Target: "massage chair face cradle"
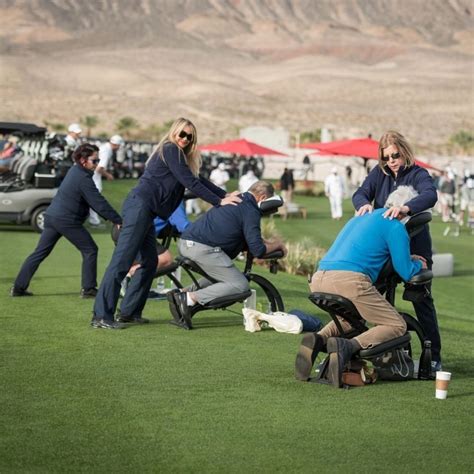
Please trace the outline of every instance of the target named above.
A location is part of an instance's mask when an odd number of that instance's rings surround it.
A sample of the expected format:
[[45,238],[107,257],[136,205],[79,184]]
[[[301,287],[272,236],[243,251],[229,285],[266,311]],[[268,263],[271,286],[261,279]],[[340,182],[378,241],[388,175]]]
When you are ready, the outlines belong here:
[[[314,292],[309,295],[309,299],[318,307],[329,313],[338,328],[341,337],[352,338],[368,330],[365,321],[351,301],[339,295],[320,292]],[[411,340],[410,332],[415,332],[422,348],[427,339],[421,326],[417,320],[407,313],[400,312],[407,325],[407,332],[402,336],[375,346],[365,349],[361,349],[354,357],[362,359],[373,359],[382,355],[391,350],[400,349],[408,350],[410,356],[412,355]],[[381,294],[385,294],[387,301],[394,307],[396,288],[402,280],[394,269],[390,258],[384,266],[375,284],[376,287]],[[422,294],[419,287],[422,287],[422,291],[429,292],[427,284],[432,280],[433,275],[431,270],[422,270],[406,283],[403,299],[413,301]],[[423,212],[412,217],[406,225],[410,238],[418,234],[431,220],[431,212]],[[347,321],[351,326],[350,330],[344,331],[336,315]],[[323,378],[328,359],[327,357],[323,364],[318,378]]]

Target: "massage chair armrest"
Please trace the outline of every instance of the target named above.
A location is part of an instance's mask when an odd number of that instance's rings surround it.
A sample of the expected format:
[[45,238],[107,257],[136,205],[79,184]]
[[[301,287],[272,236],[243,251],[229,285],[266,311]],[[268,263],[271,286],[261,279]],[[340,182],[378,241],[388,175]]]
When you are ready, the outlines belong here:
[[412,285],[423,285],[428,283],[432,280],[433,276],[433,272],[431,270],[427,269],[423,269],[412,277],[407,283],[407,284]]
[[263,255],[264,256],[258,257],[261,259],[268,260],[272,260],[279,259],[285,256],[283,250],[279,249],[271,252]]

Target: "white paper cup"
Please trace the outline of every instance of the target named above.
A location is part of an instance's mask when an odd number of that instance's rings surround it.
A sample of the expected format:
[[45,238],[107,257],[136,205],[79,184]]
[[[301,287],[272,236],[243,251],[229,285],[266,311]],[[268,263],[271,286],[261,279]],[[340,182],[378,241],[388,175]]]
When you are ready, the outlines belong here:
[[436,371],[436,386],[435,397],[438,399],[446,399],[447,397],[448,386],[451,379],[451,373],[443,371]]

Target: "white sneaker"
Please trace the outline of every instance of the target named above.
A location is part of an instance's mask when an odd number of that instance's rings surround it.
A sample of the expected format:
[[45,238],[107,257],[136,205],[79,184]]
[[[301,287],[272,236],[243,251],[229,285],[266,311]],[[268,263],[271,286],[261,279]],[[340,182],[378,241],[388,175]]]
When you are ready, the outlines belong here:
[[259,322],[258,319],[259,314],[257,311],[247,308],[243,308],[242,311],[244,318],[244,327],[246,331],[251,332],[256,332],[261,331],[261,327]]

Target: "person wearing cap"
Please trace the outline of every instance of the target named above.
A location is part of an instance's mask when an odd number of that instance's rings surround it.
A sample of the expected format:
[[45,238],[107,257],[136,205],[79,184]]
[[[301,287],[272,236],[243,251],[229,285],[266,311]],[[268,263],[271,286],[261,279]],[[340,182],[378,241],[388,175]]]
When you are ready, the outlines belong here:
[[10,292],[13,297],[29,296],[33,295],[27,289],[31,280],[42,261],[46,259],[53,249],[58,241],[63,236],[73,244],[82,254],[82,282],[81,297],[86,298],[92,298],[96,295],[97,279],[97,262],[98,248],[89,232],[84,228],[83,224],[89,214],[89,207],[97,211],[101,216],[117,225],[122,223],[121,217],[98,191],[92,180],[93,173],[98,161],[98,147],[86,143],[78,147],[73,154],[74,165],[70,169],[45,213],[44,229],[34,252],[25,260]]
[[239,191],[242,193],[248,191],[248,190],[254,183],[258,181],[258,179],[255,174],[254,170],[251,168],[249,168],[244,175],[241,176],[238,183]]
[[240,195],[242,200],[238,205],[212,208],[188,227],[181,235],[178,248],[181,255],[195,262],[211,277],[218,283],[212,283],[205,279],[200,279],[201,290],[193,286],[181,291],[177,290],[168,293],[168,299],[170,306],[170,310],[177,325],[185,329],[191,329],[191,307],[197,304],[203,305],[218,298],[246,292],[249,288],[249,282],[242,272],[234,265],[233,261],[241,251],[247,250],[257,258],[279,249],[286,251],[284,244],[280,240],[266,241],[262,238],[260,225],[262,214],[259,208],[262,202],[271,198],[275,199],[273,186],[269,183],[264,181],[258,181],[250,187],[248,191]]
[[[155,232],[153,221],[157,216],[165,220],[169,218],[182,201],[186,187],[193,194],[215,206],[235,205],[242,200],[234,193],[228,194],[200,175],[201,160],[197,145],[196,129],[193,123],[185,118],[178,118],[171,126],[168,132],[156,147],[147,161],[143,175],[139,179],[137,186],[130,191],[123,205],[123,215],[124,221],[119,239],[96,296],[91,324],[93,328],[116,329],[124,329],[124,323],[145,323],[149,321],[142,314],[156,270],[157,253]],[[140,261],[140,267],[135,273],[121,303],[119,320],[115,321],[114,316],[120,293],[121,283],[134,261]]]
[[65,138],[66,145],[68,149],[72,152],[80,145],[80,139],[82,131],[80,125],[76,123],[71,123],[68,128],[68,132]]
[[[99,162],[96,168],[93,176],[93,180],[100,193],[103,189],[102,180],[104,178],[110,181],[114,179],[113,175],[108,170],[113,155],[124,143],[123,138],[119,135],[113,135],[107,143],[101,145],[99,149]],[[99,217],[95,211],[91,209],[89,217],[89,223],[93,226],[99,226],[101,222]]]
[[[364,319],[371,324],[370,329],[351,339],[341,339],[336,323],[331,321],[318,332],[304,335],[295,363],[295,375],[298,380],[305,381],[309,379],[317,354],[326,347],[330,357],[328,369],[328,378],[335,387],[342,387],[342,373],[346,364],[357,351],[371,347],[404,335],[407,327],[404,319],[377,289],[374,284],[386,261],[390,258],[397,273],[406,282],[420,271],[427,268],[426,259],[417,255],[410,255],[410,240],[405,225],[409,218],[404,214],[394,212],[419,194],[410,186],[401,186],[390,195],[383,208],[353,218],[347,222],[326,254],[319,263],[317,270],[313,275],[310,284],[311,291],[335,293],[350,300]],[[352,327],[343,319],[337,316],[344,332]]]
[[[402,185],[411,186],[418,192],[418,196],[400,208],[393,208],[394,218],[399,213],[411,215],[430,209],[436,204],[438,198],[436,188],[433,180],[426,169],[416,165],[414,153],[410,144],[401,133],[391,130],[383,134],[379,142],[379,154],[378,165],[373,168],[360,187],[353,195],[352,200],[357,215],[363,215],[383,206],[389,194]],[[423,288],[419,289],[419,297],[413,303],[414,310],[426,336],[432,343],[433,372],[441,370],[441,340],[435,305],[431,292],[431,282],[426,286],[428,291]],[[430,270],[432,267],[432,241],[428,223],[421,232],[411,239],[411,253],[423,256],[426,260]]]
[[345,191],[344,182],[342,177],[338,173],[337,167],[333,167],[330,175],[326,177],[325,182],[325,194],[329,199],[332,219],[336,220],[340,220],[343,214],[342,206],[342,202]]
[[226,184],[229,180],[230,179],[229,174],[226,170],[225,164],[221,162],[218,165],[211,173],[209,177],[210,181],[214,183],[217,186],[224,190],[226,190]]

